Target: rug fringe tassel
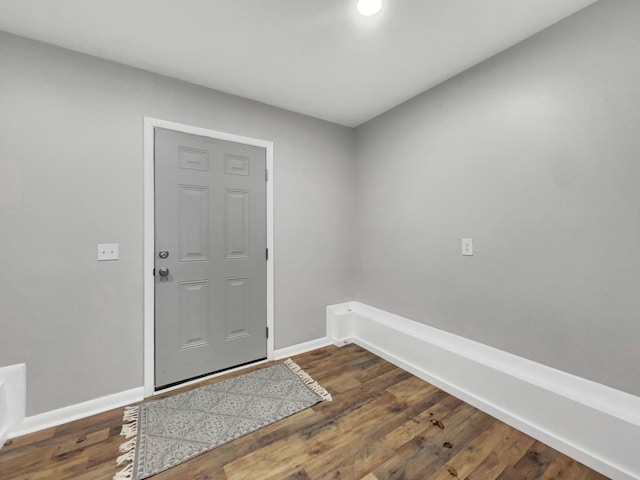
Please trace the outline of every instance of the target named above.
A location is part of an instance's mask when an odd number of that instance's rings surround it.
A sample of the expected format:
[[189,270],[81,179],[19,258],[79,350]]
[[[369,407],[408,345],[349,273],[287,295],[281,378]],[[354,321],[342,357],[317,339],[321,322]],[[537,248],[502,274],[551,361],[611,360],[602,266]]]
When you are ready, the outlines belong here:
[[136,421],[138,418],[139,407],[138,406],[134,406],[132,407],[125,407],[123,418],[123,421],[126,422]]
[[127,438],[134,436],[137,432],[137,423],[133,423],[131,424],[127,424],[123,425],[121,432],[121,435],[125,436]]
[[131,463],[121,470],[117,472],[113,478],[113,480],[128,480],[132,479],[133,473],[133,463]]
[[136,449],[138,425],[138,421],[139,407],[126,407],[124,411],[122,428],[121,433],[126,438],[135,437],[126,441],[120,445],[119,450],[121,454],[117,459],[117,465],[127,464],[126,466],[116,473],[112,480],[128,480],[132,479]]
[[121,455],[117,457],[117,465],[119,466],[126,463],[133,462],[133,461],[135,457],[135,450],[132,450],[128,452]]
[[133,438],[129,440],[120,445],[119,449],[120,453],[124,454],[129,453],[132,451],[135,451],[136,441],[137,443],[137,438]]
[[123,419],[123,426],[121,431],[121,435],[126,436],[124,437],[129,438],[137,434],[137,427],[139,407],[126,407],[124,412]]
[[290,359],[287,359],[283,364],[288,367],[292,373],[296,374],[310,389],[316,393],[325,401],[332,401],[332,397],[330,393],[310,376],[298,365]]

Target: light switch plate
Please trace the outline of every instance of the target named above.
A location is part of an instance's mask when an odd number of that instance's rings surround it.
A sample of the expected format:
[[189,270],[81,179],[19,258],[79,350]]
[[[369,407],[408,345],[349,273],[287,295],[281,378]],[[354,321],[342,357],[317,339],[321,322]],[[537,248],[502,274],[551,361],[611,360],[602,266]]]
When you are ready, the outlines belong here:
[[97,244],[97,261],[118,260],[119,258],[119,243],[105,243],[103,244]]
[[473,254],[473,242],[471,238],[463,238],[462,241],[462,255],[465,256],[472,256]]

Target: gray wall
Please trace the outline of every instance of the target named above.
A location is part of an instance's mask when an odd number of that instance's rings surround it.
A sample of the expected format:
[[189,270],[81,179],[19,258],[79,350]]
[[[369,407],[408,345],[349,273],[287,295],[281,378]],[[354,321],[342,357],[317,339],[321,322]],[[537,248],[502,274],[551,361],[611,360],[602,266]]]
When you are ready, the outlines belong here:
[[[356,208],[356,299],[413,319],[579,375],[639,395],[638,367],[640,330],[640,28],[640,2],[633,0],[603,0],[532,38],[362,126],[357,129]],[[461,257],[460,238],[473,237],[477,253],[472,257]]]
[[[199,87],[6,34],[0,33],[0,272],[0,365],[27,362],[28,416],[142,385],[143,286],[142,275],[143,223],[143,116],[149,116],[273,141],[275,145],[275,233],[276,349],[325,336],[325,305],[352,298],[351,272],[354,163],[354,134],[353,130]],[[97,242],[119,242],[121,259],[116,262],[96,262]]]

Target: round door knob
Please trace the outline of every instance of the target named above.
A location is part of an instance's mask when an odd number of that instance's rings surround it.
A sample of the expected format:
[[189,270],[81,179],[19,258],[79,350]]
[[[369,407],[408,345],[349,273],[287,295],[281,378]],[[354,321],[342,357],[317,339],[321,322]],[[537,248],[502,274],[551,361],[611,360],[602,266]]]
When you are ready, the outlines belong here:
[[168,276],[169,272],[169,269],[167,268],[160,268],[158,271],[159,275],[163,277],[164,277]]

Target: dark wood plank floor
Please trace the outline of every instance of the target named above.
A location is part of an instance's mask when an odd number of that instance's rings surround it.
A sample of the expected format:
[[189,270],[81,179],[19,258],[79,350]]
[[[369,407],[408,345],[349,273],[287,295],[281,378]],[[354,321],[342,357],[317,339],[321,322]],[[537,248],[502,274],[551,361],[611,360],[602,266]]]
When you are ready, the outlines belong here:
[[[328,347],[294,357],[295,361],[333,394],[334,402],[324,402],[157,475],[153,479],[235,480],[352,479],[376,480],[399,479],[467,479],[471,480],[512,479],[565,479],[588,480],[605,478],[580,464],[366,351],[358,346],[352,345],[341,348]],[[0,480],[73,479],[111,479],[115,473],[118,448],[124,437],[120,436],[122,408],[12,440],[0,452]]]

